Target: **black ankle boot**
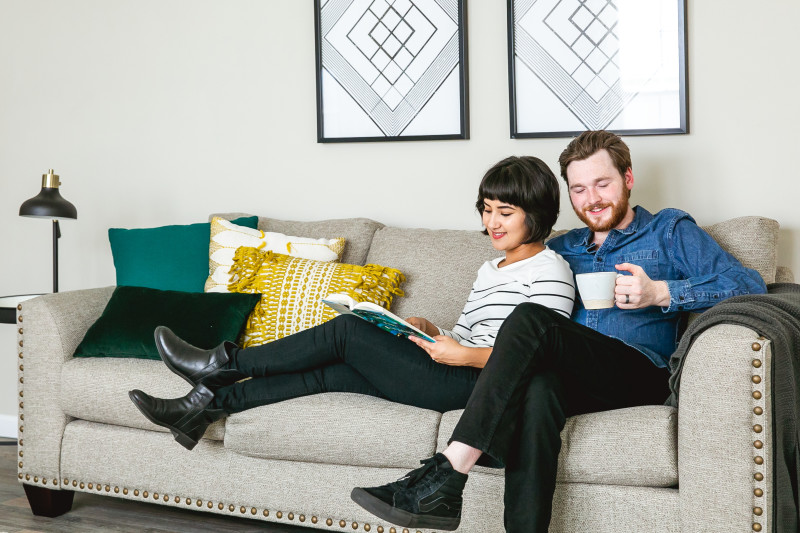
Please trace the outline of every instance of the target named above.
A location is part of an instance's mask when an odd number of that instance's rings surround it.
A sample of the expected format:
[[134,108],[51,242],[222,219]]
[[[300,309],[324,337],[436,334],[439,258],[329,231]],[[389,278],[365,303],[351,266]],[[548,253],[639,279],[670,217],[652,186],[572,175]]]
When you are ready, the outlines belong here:
[[202,384],[198,384],[184,397],[173,399],[167,399],[155,398],[137,389],[129,392],[129,397],[146,418],[155,424],[170,429],[176,441],[187,449],[192,450],[203,436],[208,426],[215,421],[225,417],[226,413],[220,409],[208,409],[214,398],[213,392]]
[[247,376],[233,369],[226,368],[229,359],[228,350],[237,347],[232,343],[227,341],[210,350],[199,349],[183,341],[168,328],[160,325],[155,330],[154,334],[156,347],[162,359],[169,369],[193,385],[203,384],[212,390],[237,382]]

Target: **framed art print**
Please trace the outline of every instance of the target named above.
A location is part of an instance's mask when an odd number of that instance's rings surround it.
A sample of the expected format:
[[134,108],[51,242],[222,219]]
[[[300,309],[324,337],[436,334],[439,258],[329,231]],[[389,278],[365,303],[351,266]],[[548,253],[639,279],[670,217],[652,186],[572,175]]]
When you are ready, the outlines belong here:
[[627,135],[688,133],[686,70],[685,0],[508,0],[510,120],[512,138],[575,136],[582,131],[604,129]]
[[465,0],[315,0],[318,142],[468,139],[466,34]]

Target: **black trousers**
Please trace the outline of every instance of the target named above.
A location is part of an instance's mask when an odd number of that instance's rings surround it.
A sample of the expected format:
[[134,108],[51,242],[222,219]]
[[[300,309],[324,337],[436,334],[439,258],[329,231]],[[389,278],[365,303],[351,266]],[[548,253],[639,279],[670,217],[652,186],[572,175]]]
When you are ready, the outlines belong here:
[[264,345],[231,351],[229,366],[252,378],[218,389],[215,393],[214,407],[232,413],[293,398],[324,392],[350,392],[370,395],[409,405],[443,412],[464,408],[480,372],[478,368],[450,366],[434,362],[426,352],[407,339],[394,336],[354,316],[342,315],[320,325]]
[[479,464],[498,467],[505,466],[505,525],[508,532],[536,532],[547,533],[552,511],[552,499],[555,488],[558,457],[561,445],[560,433],[568,416],[648,404],[662,404],[668,395],[668,370],[657,367],[643,354],[625,344],[572,321],[541,305],[526,303],[518,306],[504,322],[498,334],[492,355],[481,373],[463,414],[450,439],[470,445],[484,452]]

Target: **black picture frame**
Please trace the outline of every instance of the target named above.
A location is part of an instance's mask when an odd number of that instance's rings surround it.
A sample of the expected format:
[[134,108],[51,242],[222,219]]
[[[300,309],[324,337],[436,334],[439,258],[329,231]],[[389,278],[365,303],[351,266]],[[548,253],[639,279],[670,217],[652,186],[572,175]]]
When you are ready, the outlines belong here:
[[317,143],[469,139],[466,16],[466,0],[314,0],[316,57]]
[[687,73],[686,0],[640,0],[622,3],[617,0],[507,0],[510,138],[538,138],[573,137],[587,130],[607,129],[621,135],[685,134],[689,132]]

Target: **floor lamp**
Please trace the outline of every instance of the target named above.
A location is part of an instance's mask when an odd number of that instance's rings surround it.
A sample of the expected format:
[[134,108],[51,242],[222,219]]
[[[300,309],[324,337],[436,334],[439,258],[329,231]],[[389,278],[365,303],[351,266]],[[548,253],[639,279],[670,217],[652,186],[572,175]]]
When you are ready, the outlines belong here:
[[59,192],[60,180],[51,168],[48,173],[42,176],[42,188],[38,195],[25,201],[19,209],[19,216],[37,218],[52,219],[53,223],[53,292],[58,293],[58,240],[61,236],[59,223],[59,219],[77,219],[77,211],[74,205],[62,197]]

